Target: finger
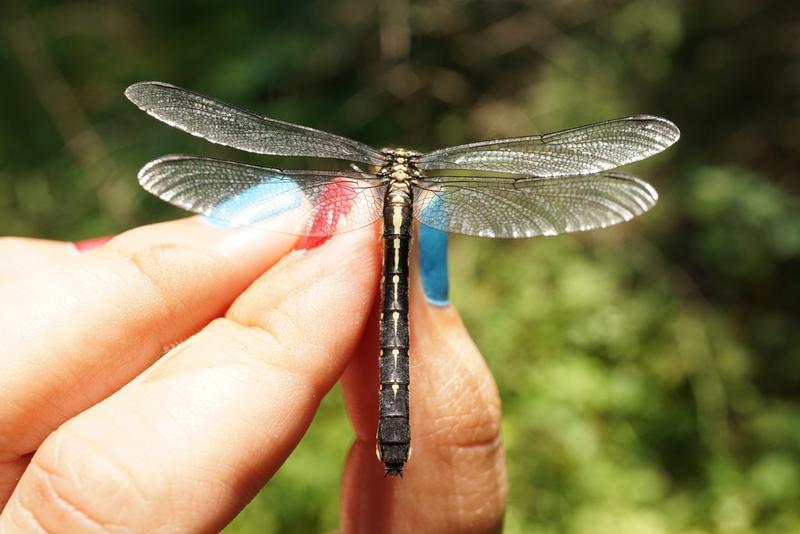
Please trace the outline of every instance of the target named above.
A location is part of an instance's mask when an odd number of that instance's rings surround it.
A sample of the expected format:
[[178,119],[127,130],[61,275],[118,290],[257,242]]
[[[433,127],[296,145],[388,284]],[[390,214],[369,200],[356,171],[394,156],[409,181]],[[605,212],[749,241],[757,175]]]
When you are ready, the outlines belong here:
[[76,251],[72,244],[58,241],[27,238],[9,237],[2,237],[0,241],[0,279],[27,272],[63,259],[75,255]]
[[6,278],[16,275],[30,272],[35,269],[45,266],[74,255],[79,252],[85,252],[101,246],[110,240],[114,236],[105,236],[82,240],[73,243],[51,240],[15,237],[0,237],[0,258],[4,258],[0,265],[0,279]]
[[0,527],[31,528],[34,520],[42,530],[70,531],[93,528],[139,531],[217,531],[240,510],[284,460],[305,431],[320,400],[340,376],[361,334],[376,292],[379,262],[374,231],[363,231],[339,236],[315,250],[292,252],[254,284],[232,306],[225,319],[219,319],[170,352],[150,370],[112,396],[64,425],[41,445],[0,519]]
[[169,348],[224,312],[237,295],[290,249],[295,238],[248,229],[220,229],[195,217],[135,229],[120,235],[102,247],[84,254],[77,254],[30,273],[0,283],[0,330],[3,340],[0,374],[4,386],[0,390],[0,462],[10,469],[7,473],[0,464],[0,485],[19,470],[18,460],[37,448],[44,437],[64,421],[114,392],[142,371]]
[[[412,273],[410,302],[411,364],[410,405],[412,453],[402,478],[384,478],[382,464],[376,459],[375,440],[377,417],[377,340],[375,335],[367,337],[361,347],[361,356],[354,360],[343,378],[346,399],[357,437],[348,457],[342,491],[343,531],[375,532],[390,529],[394,532],[491,532],[501,530],[507,487],[504,456],[500,433],[500,407],[498,395],[492,376],[453,307],[446,304],[446,282],[431,264],[422,266],[428,280],[424,293],[418,276]],[[428,230],[421,228],[420,237],[423,247]]]

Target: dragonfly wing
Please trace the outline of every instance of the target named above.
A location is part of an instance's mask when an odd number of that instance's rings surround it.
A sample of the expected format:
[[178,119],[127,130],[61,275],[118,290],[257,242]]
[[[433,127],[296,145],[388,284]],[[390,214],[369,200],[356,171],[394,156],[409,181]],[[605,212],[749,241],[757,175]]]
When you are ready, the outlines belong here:
[[424,170],[455,169],[509,173],[543,177],[570,176],[602,172],[629,163],[643,159],[660,152],[676,142],[681,134],[672,122],[662,118],[644,115],[630,117],[602,122],[538,136],[521,137],[481,142],[440,149],[423,155],[419,160],[419,167]]
[[649,184],[631,175],[622,173],[604,173],[554,178],[521,178],[480,176],[430,178],[415,189],[414,217],[422,224],[444,231],[486,237],[517,238],[573,232],[608,226],[630,219],[648,210],[657,202],[658,194]]
[[378,179],[355,171],[280,170],[214,159],[179,155],[169,155],[150,162],[139,173],[139,182],[149,192],[179,207],[222,221],[233,226],[249,226],[290,234],[310,236],[324,236],[360,228],[379,220],[381,213],[384,187]]
[[288,156],[302,156],[348,160],[373,165],[381,165],[386,161],[381,153],[373,148],[353,140],[311,128],[265,117],[252,112],[240,109],[188,90],[160,82],[141,82],[127,87],[125,95],[140,108],[161,121],[194,135],[216,143],[255,153]]

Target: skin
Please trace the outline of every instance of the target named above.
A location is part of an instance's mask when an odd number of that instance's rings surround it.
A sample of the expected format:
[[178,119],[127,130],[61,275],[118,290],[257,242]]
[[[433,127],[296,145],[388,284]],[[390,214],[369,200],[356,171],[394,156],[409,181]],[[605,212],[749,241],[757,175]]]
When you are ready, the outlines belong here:
[[412,416],[413,450],[403,478],[384,478],[382,464],[374,457],[377,410],[377,292],[381,259],[378,227],[340,235],[310,250],[295,250],[296,238],[247,229],[221,229],[194,217],[133,229],[83,254],[69,243],[10,238],[0,240],[0,439],[0,531],[171,531],[216,532],[230,522],[279,468],[305,433],[323,396],[341,378],[356,438],[345,462],[341,492],[341,528],[343,532],[495,532],[501,530],[506,494],[506,475],[500,432],[500,406],[494,381],[453,307],[428,305],[415,274],[411,281]]

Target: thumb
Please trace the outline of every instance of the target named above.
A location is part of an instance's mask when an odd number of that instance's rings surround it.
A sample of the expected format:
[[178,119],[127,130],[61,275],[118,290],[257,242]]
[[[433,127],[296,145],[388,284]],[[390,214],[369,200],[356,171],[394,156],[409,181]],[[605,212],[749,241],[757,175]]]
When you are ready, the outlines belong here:
[[500,530],[507,489],[504,455],[500,433],[500,401],[494,381],[484,361],[465,328],[457,312],[447,301],[446,233],[420,226],[419,242],[421,269],[412,269],[410,289],[410,416],[413,453],[406,466],[403,478],[385,478],[383,467],[375,455],[375,438],[378,409],[377,382],[377,319],[372,333],[365,336],[354,360],[343,377],[346,403],[356,432],[356,440],[348,457],[344,476],[341,507],[343,531],[371,532],[385,530],[451,532]]

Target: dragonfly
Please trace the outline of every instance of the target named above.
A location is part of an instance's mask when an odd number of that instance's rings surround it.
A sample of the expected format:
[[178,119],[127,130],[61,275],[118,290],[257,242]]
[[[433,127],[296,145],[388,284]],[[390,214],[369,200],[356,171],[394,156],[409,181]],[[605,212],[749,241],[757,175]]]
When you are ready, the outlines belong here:
[[320,158],[350,162],[348,170],[285,170],[191,155],[167,155],[149,162],[137,175],[143,188],[173,205],[237,226],[248,226],[303,236],[322,237],[366,227],[382,219],[383,253],[379,331],[379,407],[376,450],[386,476],[401,475],[410,453],[409,382],[408,260],[413,221],[440,231],[494,238],[521,238],[589,230],[624,222],[654,207],[658,197],[656,190],[642,179],[613,169],[660,153],[678,140],[681,132],[671,121],[651,115],[636,115],[540,135],[491,140],[443,148],[423,153],[401,148],[378,149],[332,133],[260,115],[164,82],[139,82],[127,88],[124,94],[138,107],[164,123],[217,144],[257,154]]

